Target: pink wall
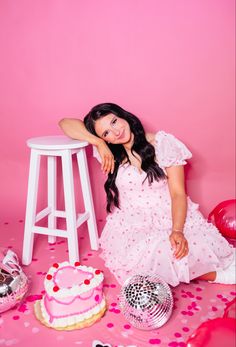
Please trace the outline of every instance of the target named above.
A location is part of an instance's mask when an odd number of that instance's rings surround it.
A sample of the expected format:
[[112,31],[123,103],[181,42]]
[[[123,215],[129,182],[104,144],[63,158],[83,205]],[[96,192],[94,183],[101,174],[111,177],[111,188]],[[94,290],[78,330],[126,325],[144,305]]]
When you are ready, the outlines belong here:
[[[60,118],[67,116],[82,117],[94,104],[107,101],[118,103],[140,117],[149,131],[161,129],[174,134],[185,142],[193,152],[194,156],[187,172],[188,191],[194,200],[200,203],[202,211],[206,214],[220,201],[232,198],[234,194],[234,95],[235,91],[234,50],[234,31],[235,17],[234,0],[201,0],[197,1],[175,0],[112,0],[30,0],[12,1],[2,0],[0,4],[0,72],[1,152],[0,186],[1,196],[1,221],[9,217],[20,218],[24,217],[28,173],[29,151],[25,144],[26,138],[60,133],[57,123]],[[90,164],[92,183],[94,190],[96,210],[99,217],[104,215],[99,199],[105,200],[101,183],[104,179],[99,170],[99,165],[91,159]]]

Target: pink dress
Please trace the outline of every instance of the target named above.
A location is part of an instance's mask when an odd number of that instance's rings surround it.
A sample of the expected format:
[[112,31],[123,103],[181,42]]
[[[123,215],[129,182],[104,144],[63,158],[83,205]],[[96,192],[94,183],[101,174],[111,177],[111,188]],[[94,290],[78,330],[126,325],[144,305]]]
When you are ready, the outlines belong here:
[[[173,287],[182,282],[190,283],[189,281],[203,274],[228,267],[233,262],[233,251],[232,247],[213,225],[208,223],[199,211],[198,206],[188,198],[188,205],[187,216],[184,228],[184,233],[189,245],[189,254],[180,260],[174,258],[169,239],[172,227],[171,208],[171,200],[167,180],[154,181],[150,186],[147,180],[143,183],[146,176],[145,172],[140,173],[137,168],[129,164],[125,164],[119,168],[116,180],[116,184],[119,190],[120,209],[114,208],[113,212],[107,216],[106,223],[100,238],[100,243],[102,250],[101,257],[105,260],[105,264],[121,284],[129,277],[135,274],[157,274]],[[191,158],[191,153],[186,146],[172,135],[160,130],[155,137],[156,160],[161,168],[186,164],[185,160]]]

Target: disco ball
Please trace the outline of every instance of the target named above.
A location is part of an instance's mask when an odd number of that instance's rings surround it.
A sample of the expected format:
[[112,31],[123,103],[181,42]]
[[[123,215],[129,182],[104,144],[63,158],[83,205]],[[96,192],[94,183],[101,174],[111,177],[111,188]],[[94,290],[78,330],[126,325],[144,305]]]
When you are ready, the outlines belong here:
[[156,275],[134,275],[125,281],[124,285],[122,286],[119,298],[119,304],[122,312],[127,320],[136,328],[144,330],[150,330],[161,327],[163,325],[167,322],[171,315],[173,307],[173,297],[170,288],[166,282]]
[[26,293],[28,289],[29,282],[27,277],[22,270],[19,264],[19,261],[17,256],[13,251],[9,249],[5,249],[0,247],[0,314],[5,311],[10,309],[17,305],[22,299]]

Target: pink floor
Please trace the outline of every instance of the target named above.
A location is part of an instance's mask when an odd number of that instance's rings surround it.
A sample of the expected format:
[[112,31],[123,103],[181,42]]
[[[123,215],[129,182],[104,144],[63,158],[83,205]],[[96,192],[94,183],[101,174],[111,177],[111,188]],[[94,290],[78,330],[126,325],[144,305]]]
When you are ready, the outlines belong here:
[[[226,304],[234,298],[236,294],[235,285],[225,285],[211,284],[201,281],[188,284],[182,284],[173,290],[175,301],[174,311],[169,321],[161,328],[151,331],[144,331],[138,330],[129,325],[119,310],[117,303],[117,298],[120,288],[115,279],[104,266],[103,262],[98,256],[99,252],[91,251],[89,247],[86,229],[84,226],[79,232],[81,263],[103,269],[105,277],[104,291],[108,302],[108,309],[104,317],[91,327],[74,331],[58,331],[44,327],[35,317],[33,310],[34,301],[43,295],[43,282],[44,276],[48,269],[55,261],[60,262],[68,259],[67,243],[63,239],[59,239],[55,245],[49,245],[45,236],[37,235],[34,247],[33,261],[30,266],[23,268],[30,280],[30,288],[23,302],[16,308],[0,314],[0,346],[38,346],[42,347],[44,342],[47,346],[77,346],[94,347],[96,339],[107,346],[141,347],[150,346],[186,346],[186,340],[199,325],[206,320],[222,316]],[[23,220],[2,220],[0,233],[1,237],[1,247],[11,248],[21,257],[24,224]],[[100,221],[99,226],[104,222]]]

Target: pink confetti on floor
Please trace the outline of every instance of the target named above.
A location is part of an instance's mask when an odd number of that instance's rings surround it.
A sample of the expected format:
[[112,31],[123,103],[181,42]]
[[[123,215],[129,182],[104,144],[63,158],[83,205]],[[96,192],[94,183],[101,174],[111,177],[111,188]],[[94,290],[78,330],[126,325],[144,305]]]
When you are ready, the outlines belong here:
[[[189,284],[182,284],[172,290],[175,304],[172,316],[166,324],[158,329],[150,331],[137,330],[124,317],[119,307],[118,298],[120,286],[116,281],[99,257],[99,253],[90,249],[86,227],[78,230],[80,240],[84,240],[80,245],[81,264],[98,268],[104,272],[105,279],[104,292],[106,296],[108,306],[105,316],[91,327],[80,330],[70,331],[57,331],[44,326],[35,318],[33,309],[35,301],[41,299],[44,292],[43,280],[48,269],[53,263],[68,260],[67,243],[64,239],[58,238],[56,244],[48,246],[46,236],[40,235],[35,239],[32,264],[22,267],[30,281],[30,289],[22,302],[15,308],[0,314],[0,346],[14,346],[25,347],[29,346],[42,347],[43,343],[52,346],[70,347],[74,346],[91,347],[96,346],[95,341],[98,341],[100,345],[115,347],[146,347],[150,346],[185,347],[188,338],[202,322],[222,316],[227,303],[235,298],[236,293],[235,286],[227,285],[210,284],[203,281],[196,281]],[[21,257],[24,224],[22,219],[2,221],[1,228],[1,247],[10,248]]]

